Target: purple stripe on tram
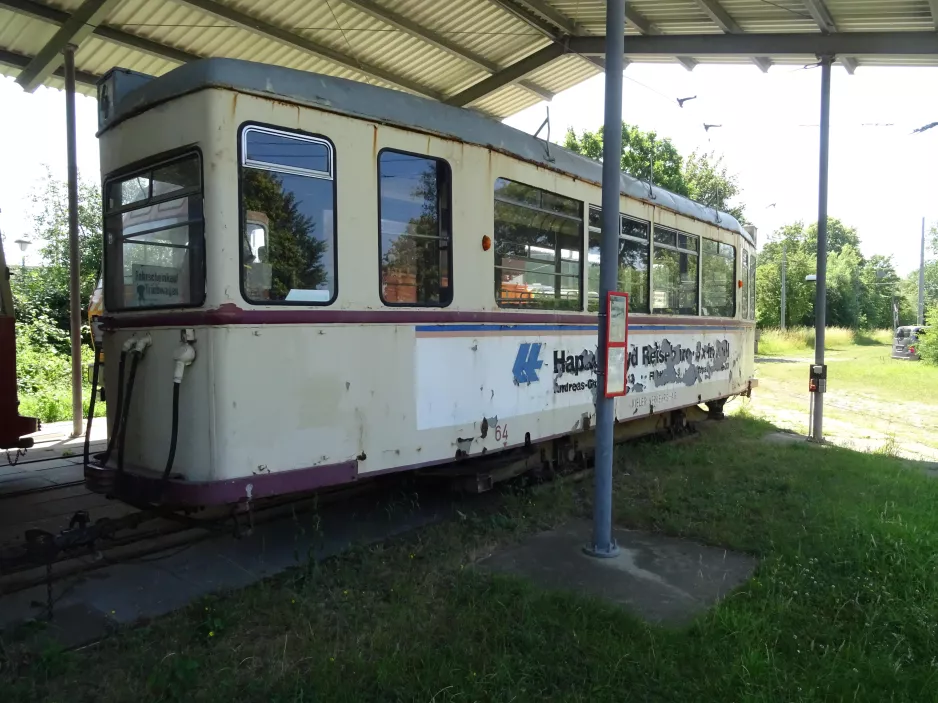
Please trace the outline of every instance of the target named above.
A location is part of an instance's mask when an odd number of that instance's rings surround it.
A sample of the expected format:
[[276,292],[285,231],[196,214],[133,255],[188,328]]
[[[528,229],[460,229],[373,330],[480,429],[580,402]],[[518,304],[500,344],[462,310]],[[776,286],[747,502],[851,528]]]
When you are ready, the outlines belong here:
[[[390,309],[366,310],[316,309],[244,309],[228,303],[214,309],[204,310],[125,313],[103,317],[102,324],[105,330],[132,329],[146,329],[160,327],[192,327],[250,325],[332,324],[394,324],[419,325],[423,324],[570,325],[589,324],[597,320],[597,315],[588,313],[517,312],[513,311],[469,311]],[[755,322],[726,318],[710,318],[690,316],[659,316],[632,314],[631,319],[632,325],[674,325],[686,320],[696,326],[725,328],[754,326]]]

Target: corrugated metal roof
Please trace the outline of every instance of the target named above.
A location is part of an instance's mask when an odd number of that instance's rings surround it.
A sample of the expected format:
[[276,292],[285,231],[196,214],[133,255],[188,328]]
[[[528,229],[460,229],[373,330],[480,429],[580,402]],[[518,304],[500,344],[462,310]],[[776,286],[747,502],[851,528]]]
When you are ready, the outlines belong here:
[[[488,79],[485,90],[467,93],[469,106],[498,117],[508,116],[600,72],[601,61],[562,50],[570,38],[604,34],[605,0],[388,0],[124,0],[112,3],[94,33],[82,40],[75,58],[81,80],[89,82],[115,66],[159,76],[190,57],[231,57],[347,78],[459,103],[461,92]],[[745,34],[816,34],[822,32],[936,32],[929,0],[629,0],[627,35],[719,35],[729,30],[714,17],[714,6]],[[84,5],[106,0],[0,0],[0,74],[15,75],[55,36],[59,26]],[[850,60],[855,65],[938,65],[938,53],[914,56],[858,55]],[[697,62],[746,63],[754,57],[706,55],[680,59],[689,69]],[[813,59],[812,55],[767,55],[776,63],[797,63]],[[629,56],[630,61],[676,61],[676,56],[660,55]],[[819,26],[817,11],[828,14],[835,28]],[[59,77],[42,75],[45,85],[61,86]],[[548,60],[515,66],[535,54]],[[79,86],[82,92],[94,94],[88,83]],[[506,76],[504,80],[491,79],[493,73]]]

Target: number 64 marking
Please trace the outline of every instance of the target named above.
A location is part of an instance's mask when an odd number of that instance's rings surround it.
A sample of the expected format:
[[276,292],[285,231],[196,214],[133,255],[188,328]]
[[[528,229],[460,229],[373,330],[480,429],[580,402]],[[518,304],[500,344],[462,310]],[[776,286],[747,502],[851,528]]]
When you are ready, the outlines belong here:
[[503,425],[497,425],[495,429],[495,440],[498,442],[508,442],[508,428],[507,423]]

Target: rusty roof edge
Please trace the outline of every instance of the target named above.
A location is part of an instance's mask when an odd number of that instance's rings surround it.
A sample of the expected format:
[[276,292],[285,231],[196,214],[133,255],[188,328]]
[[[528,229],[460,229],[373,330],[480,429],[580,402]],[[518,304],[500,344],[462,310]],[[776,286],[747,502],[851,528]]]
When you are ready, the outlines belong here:
[[[548,161],[543,140],[465,108],[456,107],[403,92],[336,77],[235,59],[205,58],[182,65],[144,84],[120,99],[109,122],[98,134],[104,133],[126,119],[167,101],[207,88],[227,89],[290,101],[351,116],[422,131],[499,151],[545,168],[598,184],[602,182],[602,164],[551,143],[550,152],[553,161]],[[620,190],[623,195],[738,233],[749,243],[754,244],[750,236],[733,216],[656,186],[650,188],[648,183],[623,172],[620,177]]]

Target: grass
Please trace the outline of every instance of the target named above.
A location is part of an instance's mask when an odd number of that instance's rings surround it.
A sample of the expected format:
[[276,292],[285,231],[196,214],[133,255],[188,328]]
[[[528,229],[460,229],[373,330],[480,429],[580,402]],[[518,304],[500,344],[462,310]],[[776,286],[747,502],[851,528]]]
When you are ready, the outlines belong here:
[[[815,347],[815,331],[813,327],[790,327],[784,330],[773,328],[760,330],[759,353],[768,356],[791,355],[802,355],[806,352],[813,351]],[[825,350],[836,350],[855,345],[872,345],[891,344],[893,333],[889,330],[874,330],[868,331],[839,327],[828,327],[825,331]]]
[[[891,342],[878,342],[876,336],[853,344],[842,346],[828,356],[828,391],[825,397],[825,436],[842,444],[849,443],[870,450],[938,461],[938,396],[933,391],[938,388],[938,367],[919,362],[891,359]],[[790,363],[780,359],[792,359],[791,354],[757,356],[756,372],[760,385],[752,400],[742,402],[779,425],[803,433],[807,431],[809,395],[807,389],[808,361]]]
[[544,592],[516,579],[485,576],[470,565],[496,545],[589,513],[590,482],[553,484],[536,489],[512,488],[454,520],[318,564],[311,564],[244,590],[218,596],[79,652],[45,651],[30,656],[8,641],[0,652],[0,685],[4,701],[268,701],[738,701],[921,701],[934,699],[938,638],[938,510],[938,484],[908,462],[883,454],[862,454],[844,449],[762,441],[773,426],[747,413],[708,428],[695,440],[676,444],[640,443],[618,452],[614,511],[618,524],[680,535],[757,554],[762,560],[754,579],[684,630],[649,626],[616,607],[572,594]]
[[[938,367],[916,362],[891,358],[891,344],[852,344],[839,346],[828,360],[828,389],[832,396],[841,390],[854,391],[874,396],[883,401],[916,401],[928,404],[938,402],[934,392],[938,387]],[[787,381],[796,381],[803,391],[807,388],[808,362],[802,363],[761,363],[758,368],[759,376]],[[775,356],[768,353],[764,353],[760,342],[760,355]]]

